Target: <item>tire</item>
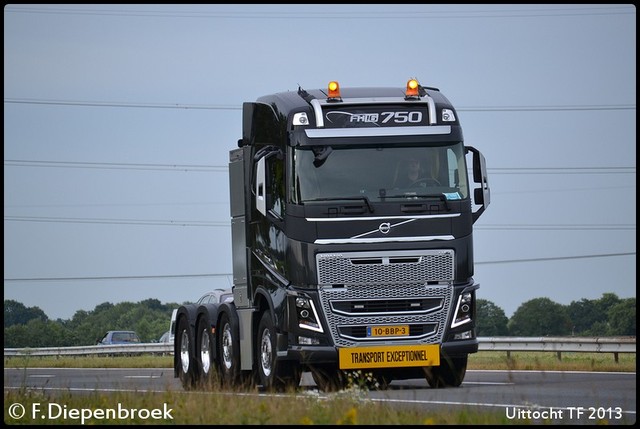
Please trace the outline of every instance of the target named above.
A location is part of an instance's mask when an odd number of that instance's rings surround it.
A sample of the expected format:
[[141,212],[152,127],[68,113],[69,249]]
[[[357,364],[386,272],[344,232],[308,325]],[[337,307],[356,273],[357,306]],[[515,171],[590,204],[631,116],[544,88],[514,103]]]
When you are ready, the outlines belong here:
[[277,360],[277,344],[276,340],[277,336],[274,322],[269,311],[265,311],[260,320],[258,327],[258,334],[256,337],[256,357],[258,377],[258,382],[267,390],[283,391],[289,389],[298,389],[302,374],[297,363]]
[[218,366],[214,358],[215,338],[211,332],[211,323],[207,314],[199,319],[196,332],[197,356],[197,360],[200,379],[203,387],[214,387],[217,383],[219,379]]
[[175,336],[176,346],[176,355],[179,378],[185,390],[190,390],[195,387],[197,379],[197,365],[194,353],[194,347],[193,338],[188,321],[186,317],[181,317],[178,323]]
[[239,353],[240,351],[238,333],[234,331],[227,313],[223,312],[220,319],[220,329],[218,333],[218,341],[219,361],[220,375],[222,384],[226,387],[234,387],[238,385],[240,377],[240,358]]
[[441,356],[440,366],[427,368],[427,372],[426,379],[431,388],[459,387],[461,385],[466,373],[468,357],[448,357],[446,358]]
[[346,387],[347,381],[345,374],[342,370],[338,369],[336,365],[316,365],[310,368],[312,375],[314,381],[319,390],[329,393],[332,392],[336,392],[342,390]]

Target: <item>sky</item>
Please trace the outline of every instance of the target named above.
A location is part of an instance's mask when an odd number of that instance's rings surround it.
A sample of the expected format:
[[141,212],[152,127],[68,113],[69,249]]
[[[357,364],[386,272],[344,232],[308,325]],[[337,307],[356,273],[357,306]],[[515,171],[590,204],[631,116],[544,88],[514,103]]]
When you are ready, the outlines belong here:
[[91,311],[101,303],[136,302],[151,298],[167,303],[194,301],[210,289],[231,287],[232,271],[228,171],[229,152],[241,136],[241,104],[275,92],[322,88],[335,79],[343,86],[404,86],[410,77],[440,89],[458,110],[466,144],[481,150],[487,162],[492,202],[474,226],[475,281],[481,285],[476,297],[493,302],[509,317],[527,300],[544,297],[563,305],[613,292],[620,298],[636,297],[636,8],[630,4],[502,4],[480,5],[430,4],[335,5],[168,4],[40,5],[9,4],[4,7],[4,298],[42,309],[50,319],[71,319],[78,310]]

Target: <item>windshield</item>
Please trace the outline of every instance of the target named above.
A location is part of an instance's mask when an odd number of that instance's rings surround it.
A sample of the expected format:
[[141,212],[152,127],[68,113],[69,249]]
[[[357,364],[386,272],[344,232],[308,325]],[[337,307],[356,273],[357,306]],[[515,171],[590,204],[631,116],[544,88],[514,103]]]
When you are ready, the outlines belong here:
[[372,201],[380,201],[389,199],[416,198],[423,196],[443,195],[450,200],[468,199],[468,182],[463,143],[458,143],[453,145],[424,147],[388,147],[345,146],[325,147],[300,147],[295,149],[293,153],[291,193],[292,202],[297,203],[314,200],[365,197]]

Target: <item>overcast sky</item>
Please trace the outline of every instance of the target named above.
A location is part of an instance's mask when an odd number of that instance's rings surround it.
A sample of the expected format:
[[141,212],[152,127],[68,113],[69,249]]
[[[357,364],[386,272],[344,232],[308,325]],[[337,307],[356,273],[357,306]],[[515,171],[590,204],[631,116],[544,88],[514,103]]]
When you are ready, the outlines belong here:
[[4,9],[4,298],[41,308],[50,318],[70,319],[77,310],[93,310],[97,304],[158,298],[162,303],[193,301],[209,289],[230,287],[232,270],[227,155],[241,136],[241,104],[272,92],[325,87],[333,79],[343,86],[404,86],[408,78],[417,77],[423,85],[439,87],[458,110],[466,143],[482,151],[487,160],[492,203],[476,224],[474,246],[479,297],[500,306],[509,318],[523,302],[543,296],[563,305],[582,299],[597,299],[609,291],[624,299],[636,295],[636,8],[632,5],[567,4],[511,5],[81,5],[6,5]]

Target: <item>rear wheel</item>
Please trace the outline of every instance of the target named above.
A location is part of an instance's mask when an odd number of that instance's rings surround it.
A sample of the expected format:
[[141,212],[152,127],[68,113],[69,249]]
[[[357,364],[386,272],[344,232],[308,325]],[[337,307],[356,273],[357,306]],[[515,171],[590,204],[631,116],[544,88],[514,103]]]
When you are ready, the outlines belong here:
[[461,385],[466,373],[468,357],[448,357],[446,358],[441,356],[440,366],[432,367],[427,368],[427,372],[426,379],[431,388],[458,387]]
[[228,387],[236,386],[239,380],[240,372],[239,339],[231,324],[227,313],[223,313],[220,320],[220,331],[218,335],[219,342],[218,345],[221,380],[223,384]]
[[195,386],[197,377],[196,372],[196,362],[194,354],[191,331],[186,317],[181,317],[178,323],[175,337],[176,345],[176,357],[178,360],[178,370],[179,378],[184,388],[188,390],[192,389]]
[[277,354],[276,335],[275,324],[268,310],[263,313],[259,323],[256,350],[257,356],[259,381],[266,390],[284,390],[288,388],[297,388],[300,382],[302,374],[298,365],[292,362],[278,361],[276,358]]
[[214,339],[211,329],[211,323],[208,316],[206,315],[199,320],[196,332],[198,336],[198,362],[201,380],[204,386],[210,387],[216,384],[218,377],[218,371],[213,351],[215,346]]

